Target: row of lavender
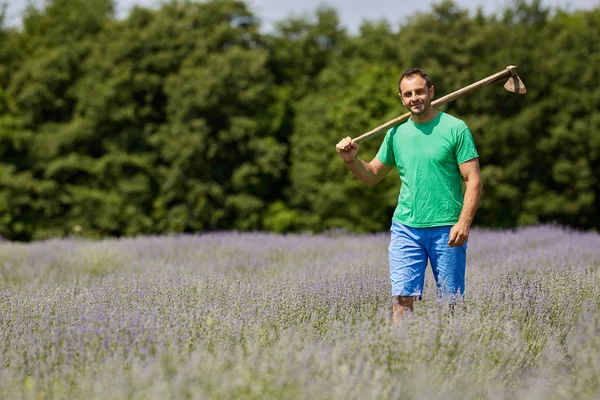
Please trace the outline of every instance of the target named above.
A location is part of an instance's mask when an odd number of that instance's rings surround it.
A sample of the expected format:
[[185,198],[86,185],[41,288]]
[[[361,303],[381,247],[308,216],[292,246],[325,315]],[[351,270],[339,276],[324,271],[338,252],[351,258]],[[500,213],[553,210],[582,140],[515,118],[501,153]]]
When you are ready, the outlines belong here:
[[190,236],[152,237],[94,242],[66,240],[26,244],[0,244],[0,392],[4,398],[113,398],[272,399],[505,398],[595,398],[600,397],[600,234],[569,231],[556,227],[538,227],[509,232],[474,230],[469,245],[467,301],[450,317],[445,306],[435,300],[431,273],[427,278],[426,297],[401,327],[391,328],[386,234],[359,236],[335,234],[316,236],[224,233]]

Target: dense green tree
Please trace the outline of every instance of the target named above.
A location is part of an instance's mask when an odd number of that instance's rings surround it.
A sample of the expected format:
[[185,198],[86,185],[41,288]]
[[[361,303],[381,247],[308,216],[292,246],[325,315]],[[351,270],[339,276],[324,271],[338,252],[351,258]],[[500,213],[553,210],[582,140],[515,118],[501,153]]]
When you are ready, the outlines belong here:
[[[541,93],[539,102],[542,106],[538,116],[543,134],[541,138],[531,144],[537,155],[535,159],[538,165],[529,169],[523,213],[527,223],[558,221],[565,224],[587,228],[600,226],[600,98],[600,89],[597,84],[600,77],[600,8],[591,11],[568,14],[560,13],[548,22],[540,44],[541,50],[534,66],[541,65],[541,70],[531,68],[532,76],[543,75],[547,85]],[[560,54],[560,59],[546,60],[547,54]],[[536,105],[532,104],[527,107],[535,109]]]
[[[88,123],[77,118],[75,110],[77,102],[75,90],[84,73],[82,65],[94,46],[94,38],[112,17],[112,2],[108,0],[49,0],[41,10],[30,5],[25,12],[22,31],[18,40],[21,63],[11,74],[7,91],[15,110],[17,123],[11,124],[9,130],[14,142],[26,143],[18,154],[21,163],[13,163],[11,182],[4,194],[11,204],[7,209],[20,217],[14,221],[15,229],[9,224],[3,228],[13,238],[41,238],[66,234],[76,222],[70,221],[67,213],[70,194],[68,184],[81,179],[87,168],[89,173],[89,151],[80,147],[80,138],[92,136]],[[17,199],[25,199],[16,204]]]
[[[289,204],[301,212],[299,221],[296,225],[305,229],[318,230],[338,228],[361,232],[383,230],[387,227],[398,193],[398,177],[387,179],[375,188],[370,187],[352,177],[335,152],[335,145],[343,136],[355,137],[392,118],[400,110],[396,83],[388,77],[397,75],[397,70],[376,65],[360,60],[348,62],[343,62],[323,72],[320,79],[321,89],[313,95],[309,95],[299,103],[292,141],[292,155],[290,171],[291,182]],[[376,153],[380,140],[374,139],[361,145],[360,157],[369,161]]]
[[[279,191],[277,183],[285,169],[286,146],[275,139],[282,119],[277,89],[267,65],[268,55],[262,44],[255,19],[241,1],[212,1],[204,3],[168,3],[157,11],[135,8],[129,18],[101,34],[97,51],[87,64],[88,76],[79,91],[81,111],[87,121],[93,121],[96,136],[103,137],[99,159],[110,159],[115,168],[113,180],[106,182],[105,190],[115,187],[117,183],[131,189],[122,204],[139,204],[134,214],[122,213],[119,229],[130,226],[124,233],[196,231],[210,229],[261,229],[264,206]],[[124,156],[113,159],[118,149]],[[115,192],[123,195],[128,192],[121,188]],[[143,226],[131,221],[143,221]]]
[[335,58],[339,56],[348,43],[349,38],[345,30],[340,24],[339,18],[335,10],[327,7],[321,7],[316,10],[314,18],[306,17],[291,17],[276,24],[274,33],[266,36],[266,41],[270,52],[269,67],[274,74],[278,84],[291,87],[293,99],[299,99],[317,89],[316,80],[322,70],[326,68]]
[[[373,188],[353,178],[334,152],[335,143],[344,136],[357,136],[405,112],[397,95],[397,78],[407,67],[422,67],[432,76],[437,98],[512,64],[517,65],[529,92],[519,97],[494,84],[441,107],[469,124],[480,153],[484,192],[475,224],[498,227],[554,222],[582,228],[600,228],[600,89],[600,9],[572,12],[543,6],[540,0],[515,0],[495,15],[469,12],[446,0],[410,17],[393,29],[388,21],[365,21],[355,36],[347,33],[334,9],[323,7],[304,17],[290,17],[276,23],[274,31],[262,34],[258,20],[242,0],[170,1],[155,9],[136,7],[123,19],[116,19],[112,0],[46,0],[40,8],[29,5],[18,28],[4,26],[4,13],[0,11],[0,235],[12,240],[28,240],[75,234],[93,237],[218,230],[320,231],[339,228],[359,232],[386,230],[401,186],[395,171]],[[361,144],[360,158],[371,160],[381,143],[382,135]]]
[[489,88],[452,105],[454,110],[463,115],[474,129],[481,154],[484,194],[477,221],[485,225],[509,227],[517,225],[554,222],[587,228],[598,227],[600,216],[597,205],[600,172],[597,160],[598,147],[597,130],[598,91],[593,82],[600,72],[598,57],[599,22],[597,9],[586,12],[568,13],[558,10],[553,14],[537,2],[530,3],[518,2],[505,11],[502,19],[488,22],[484,31],[486,38],[496,38],[494,50],[487,59],[498,65],[512,63],[517,64],[528,89],[527,95],[522,97],[496,90],[491,97]]

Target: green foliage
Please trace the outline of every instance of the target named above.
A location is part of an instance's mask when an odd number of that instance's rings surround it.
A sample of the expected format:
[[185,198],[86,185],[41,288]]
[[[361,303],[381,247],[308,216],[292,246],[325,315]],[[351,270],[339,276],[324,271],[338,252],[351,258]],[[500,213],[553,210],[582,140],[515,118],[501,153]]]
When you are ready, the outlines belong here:
[[[600,88],[600,9],[572,12],[544,7],[540,1],[515,0],[497,15],[472,14],[448,0],[434,5],[429,12],[416,14],[395,29],[386,21],[365,21],[357,34],[351,37],[341,25],[336,10],[324,7],[305,17],[291,17],[278,22],[273,33],[261,33],[259,22],[243,1],[168,2],[156,9],[135,7],[124,20],[116,20],[112,0],[47,0],[41,8],[28,7],[21,28],[0,28],[0,235],[15,241],[70,235],[95,237],[217,230],[321,231],[339,228],[356,232],[387,230],[400,185],[395,171],[372,189],[351,176],[333,150],[343,136],[357,136],[405,112],[397,96],[397,79],[405,67],[418,66],[428,70],[439,97],[514,63],[528,88],[527,96],[515,96],[495,85],[462,98],[442,108],[468,122],[480,153],[484,192],[476,224],[503,228],[551,221],[582,228],[600,228]],[[370,160],[378,149],[380,138],[361,144],[360,158]]]
[[[391,119],[398,102],[393,85],[380,85],[386,76],[396,75],[392,68],[374,66],[360,59],[349,62],[343,61],[322,73],[319,80],[320,90],[308,96],[298,104],[295,130],[291,138],[291,154],[290,177],[293,189],[288,192],[290,204],[304,211],[304,228],[320,230],[338,228],[361,232],[384,230],[389,221],[398,193],[399,179],[389,178],[375,188],[369,187],[353,178],[341,162],[334,149],[339,138],[347,136],[357,136],[357,132],[363,132],[385,120]],[[376,140],[361,146],[360,156],[367,161],[373,158],[377,149]]]

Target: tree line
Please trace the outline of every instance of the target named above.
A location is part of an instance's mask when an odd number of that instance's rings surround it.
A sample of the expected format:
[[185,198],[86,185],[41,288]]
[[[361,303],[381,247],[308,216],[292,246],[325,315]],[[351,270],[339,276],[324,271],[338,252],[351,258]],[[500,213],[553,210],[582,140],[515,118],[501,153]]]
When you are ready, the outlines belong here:
[[[545,7],[538,1],[516,1],[492,15],[462,9],[446,0],[395,25],[389,21],[365,21],[354,35],[342,26],[336,9],[321,7],[308,16],[284,18],[269,32],[245,2],[233,0],[169,2],[156,9],[134,7],[125,18],[118,18],[111,0],[47,0],[42,8],[28,7],[18,28],[0,24],[0,235],[6,239],[23,241],[78,235],[89,237],[124,236],[226,230],[288,232],[318,232],[341,229],[359,233],[387,230],[401,183],[394,172],[372,188],[352,177],[335,153],[335,143],[344,136],[355,137],[405,112],[397,95],[397,79],[406,67],[422,67],[431,76],[439,97],[511,65],[516,65],[529,93],[519,97],[495,85],[441,107],[469,124],[479,152],[484,190],[475,225],[500,228],[552,222],[583,229],[598,229],[600,220],[600,8],[575,12]],[[362,144],[358,155],[367,160],[375,155],[382,138],[375,138]]]

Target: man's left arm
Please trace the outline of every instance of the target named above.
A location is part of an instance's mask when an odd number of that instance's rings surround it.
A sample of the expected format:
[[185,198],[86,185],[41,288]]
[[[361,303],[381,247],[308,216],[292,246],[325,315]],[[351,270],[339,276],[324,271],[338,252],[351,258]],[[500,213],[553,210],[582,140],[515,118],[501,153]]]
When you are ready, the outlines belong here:
[[463,245],[468,239],[470,227],[475,215],[480,200],[482,189],[482,185],[480,175],[480,171],[478,158],[474,158],[459,165],[460,172],[466,184],[462,209],[458,222],[451,228],[449,244],[451,247]]

